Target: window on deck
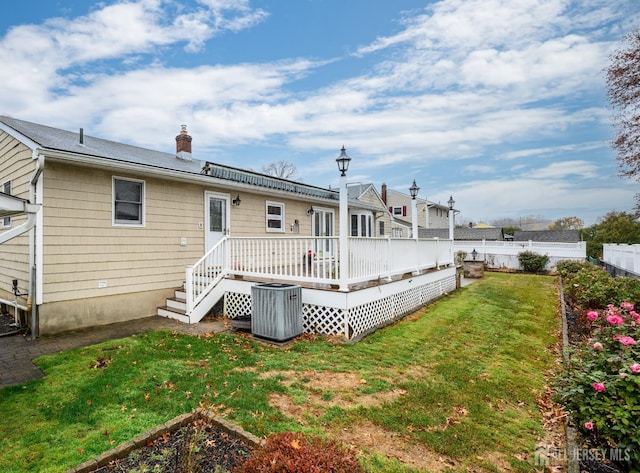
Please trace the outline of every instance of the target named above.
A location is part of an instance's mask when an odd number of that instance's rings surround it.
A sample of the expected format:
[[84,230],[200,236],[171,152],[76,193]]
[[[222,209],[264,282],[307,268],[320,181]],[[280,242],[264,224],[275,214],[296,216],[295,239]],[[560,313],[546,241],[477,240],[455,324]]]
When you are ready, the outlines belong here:
[[271,202],[267,201],[266,204],[266,232],[284,232],[284,204],[282,203]]

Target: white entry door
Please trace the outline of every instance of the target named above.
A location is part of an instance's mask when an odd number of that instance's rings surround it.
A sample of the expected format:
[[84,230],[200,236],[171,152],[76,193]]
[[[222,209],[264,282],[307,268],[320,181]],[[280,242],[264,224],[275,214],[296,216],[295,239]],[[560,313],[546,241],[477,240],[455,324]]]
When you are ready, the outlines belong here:
[[230,223],[229,214],[229,195],[222,194],[211,192],[205,192],[205,240],[207,252],[214,246],[225,236],[229,234]]

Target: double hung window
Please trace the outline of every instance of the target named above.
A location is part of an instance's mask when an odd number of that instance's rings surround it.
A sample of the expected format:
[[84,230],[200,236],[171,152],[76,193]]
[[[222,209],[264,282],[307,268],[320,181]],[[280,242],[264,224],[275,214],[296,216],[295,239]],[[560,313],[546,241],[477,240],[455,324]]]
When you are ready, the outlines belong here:
[[113,177],[113,225],[119,225],[144,226],[144,192],[145,190],[144,181],[119,178]]

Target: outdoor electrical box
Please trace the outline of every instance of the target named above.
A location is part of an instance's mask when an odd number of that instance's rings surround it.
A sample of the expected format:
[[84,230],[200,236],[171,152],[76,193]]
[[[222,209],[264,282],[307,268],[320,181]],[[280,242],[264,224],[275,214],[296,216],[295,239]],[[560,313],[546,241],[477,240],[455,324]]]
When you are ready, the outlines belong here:
[[281,283],[254,284],[251,289],[252,301],[251,331],[254,336],[280,342],[284,342],[303,333],[301,286]]

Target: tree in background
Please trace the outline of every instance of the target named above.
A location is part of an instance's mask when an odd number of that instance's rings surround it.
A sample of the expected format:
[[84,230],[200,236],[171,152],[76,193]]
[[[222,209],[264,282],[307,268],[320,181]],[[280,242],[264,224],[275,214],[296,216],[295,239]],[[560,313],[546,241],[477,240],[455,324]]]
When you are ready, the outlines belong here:
[[262,173],[270,175],[276,177],[286,179],[295,180],[298,172],[296,167],[293,163],[283,160],[270,163],[262,167]]
[[582,240],[586,241],[587,245],[587,255],[594,258],[602,259],[603,243],[640,244],[640,223],[633,214],[624,212],[609,212],[599,222],[592,226],[581,230],[580,234]]
[[503,228],[502,226],[503,234],[505,235],[509,235],[513,236],[516,231],[521,231],[521,228],[517,226],[504,226]]
[[548,227],[549,230],[581,230],[584,226],[584,221],[576,216],[569,217],[564,217],[555,221],[555,222]]
[[[612,106],[616,112],[613,118],[613,124],[616,130],[616,137],[612,144],[617,153],[617,160],[621,175],[640,181],[640,128],[638,124],[640,120],[640,30],[634,30],[623,37],[620,48],[613,52],[610,58],[610,64],[607,71],[607,95]],[[635,213],[640,217],[640,195],[636,194]]]

